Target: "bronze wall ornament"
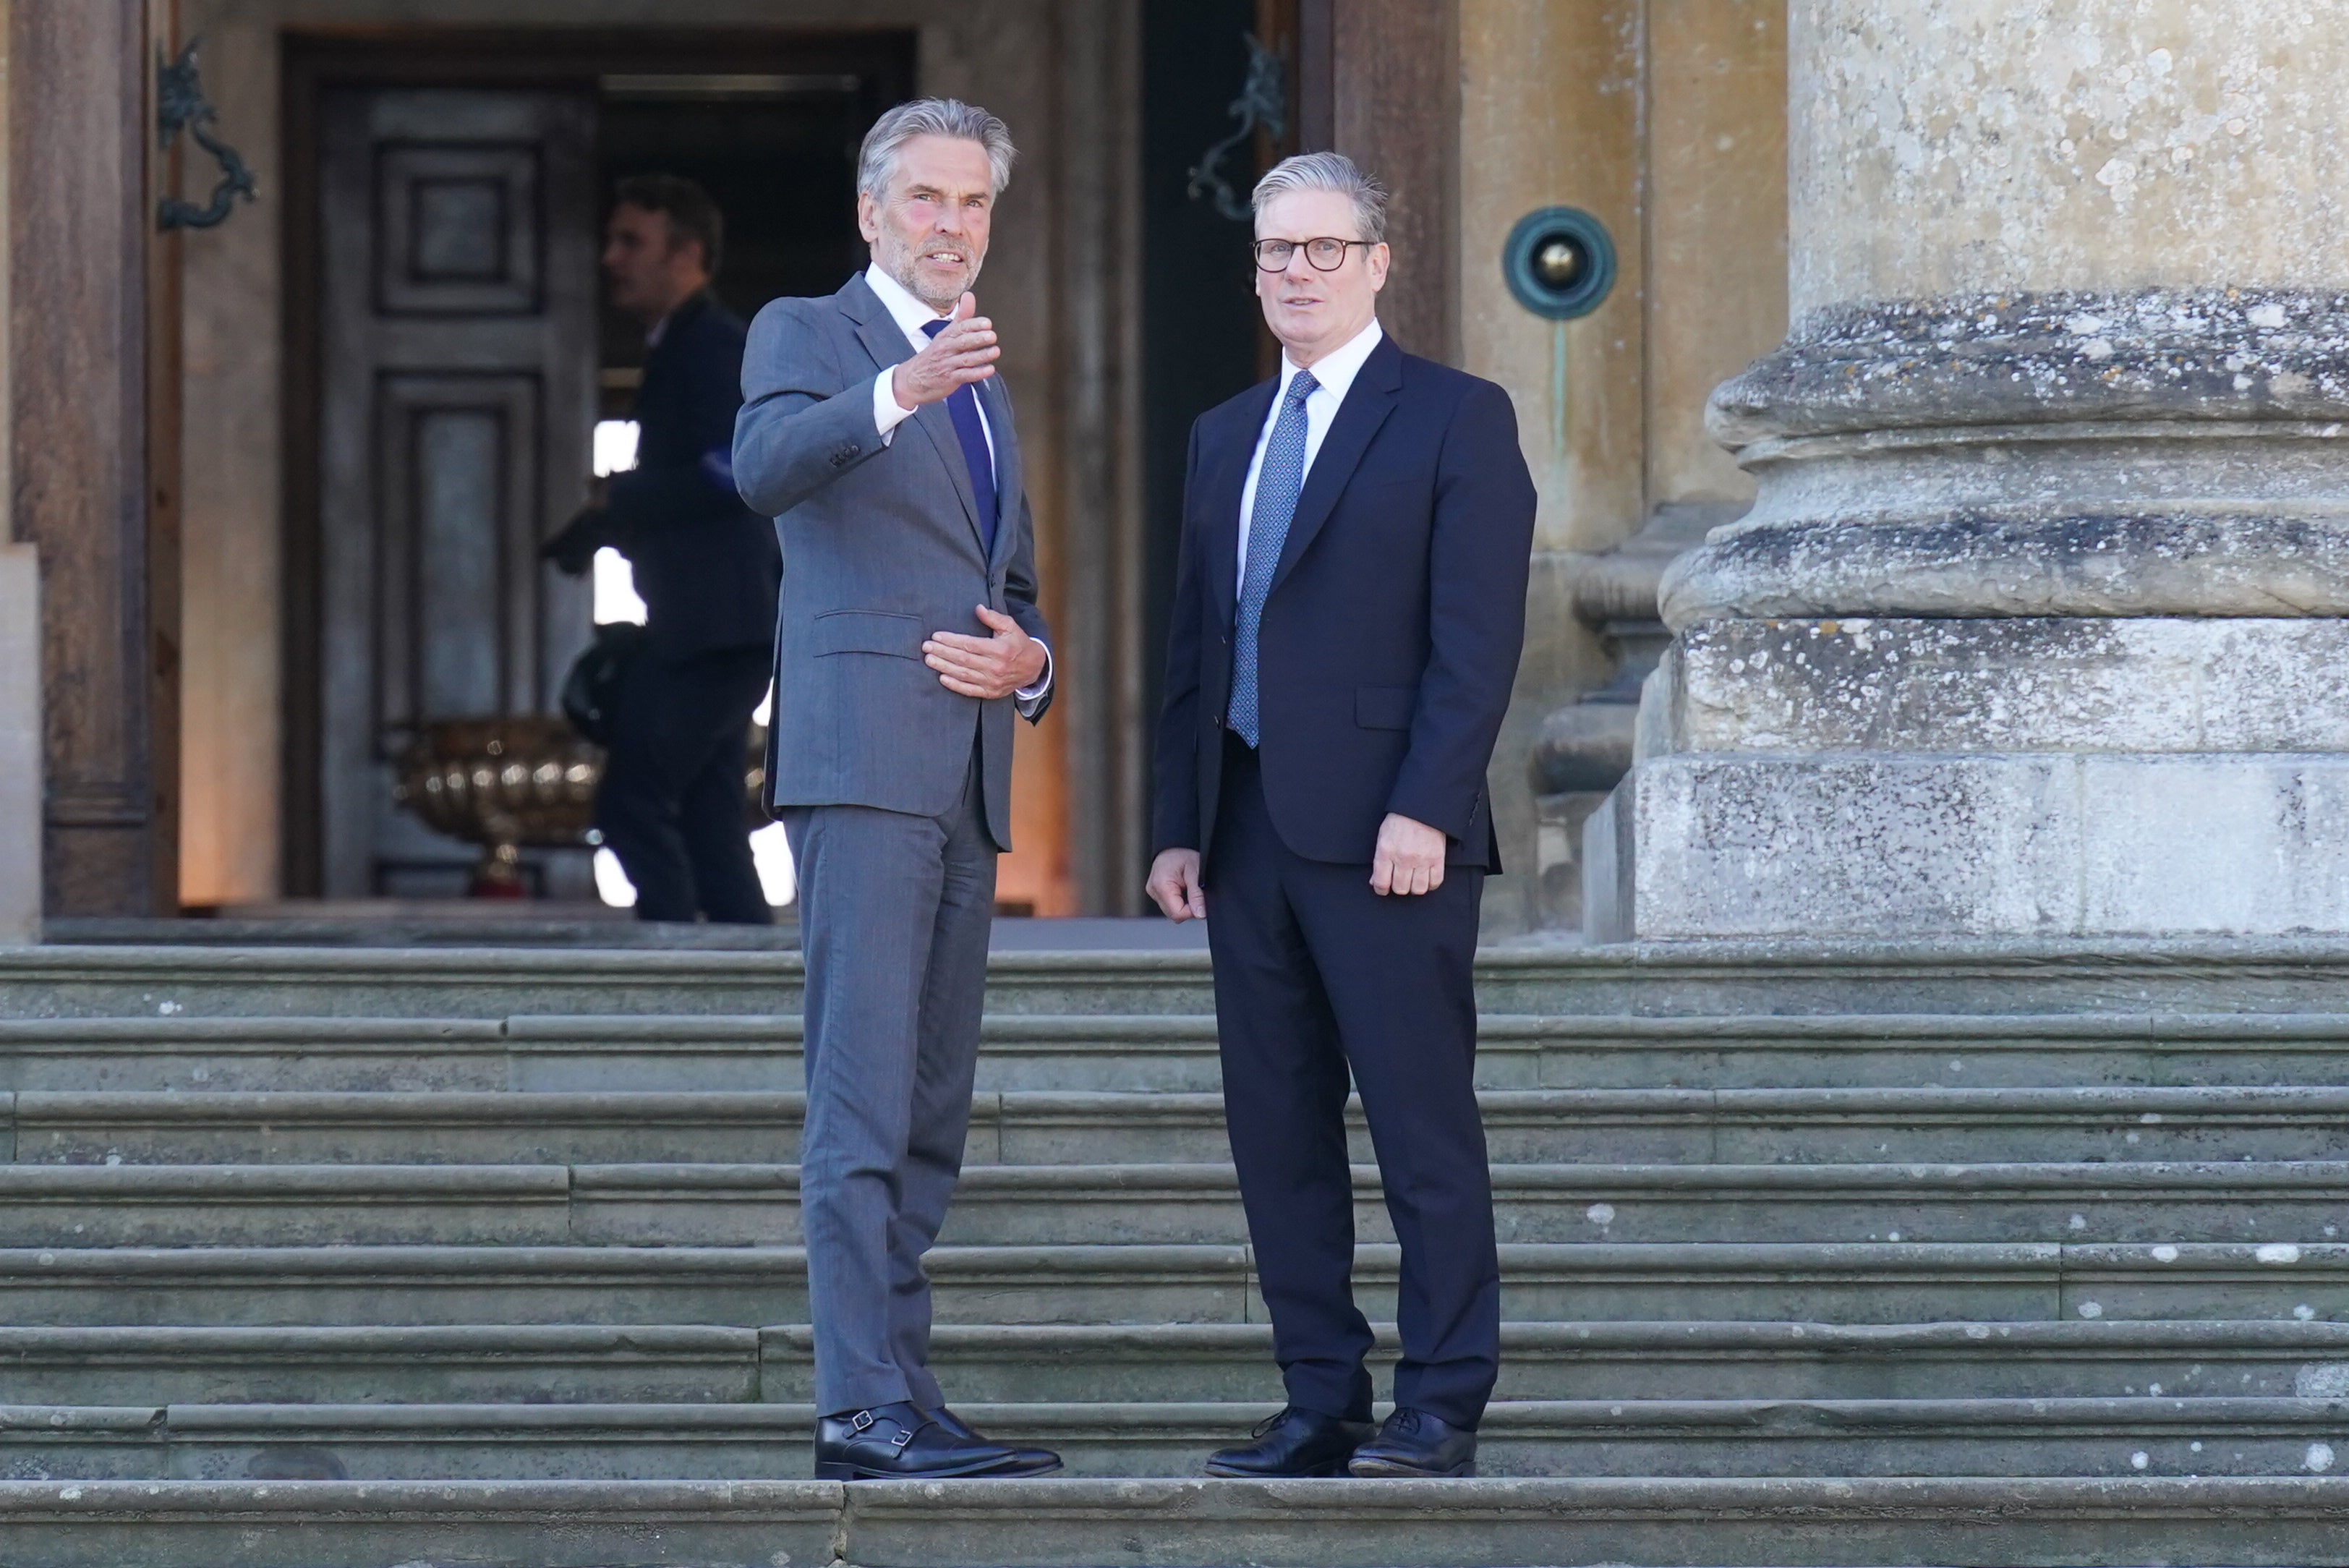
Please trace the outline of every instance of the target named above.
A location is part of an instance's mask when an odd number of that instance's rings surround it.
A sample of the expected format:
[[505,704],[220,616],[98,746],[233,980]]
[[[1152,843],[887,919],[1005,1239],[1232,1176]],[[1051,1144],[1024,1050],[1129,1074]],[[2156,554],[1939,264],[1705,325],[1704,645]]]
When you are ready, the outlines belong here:
[[1198,164],[1189,171],[1188,197],[1195,201],[1211,193],[1217,212],[1234,222],[1249,222],[1253,216],[1251,205],[1222,173],[1223,160],[1262,130],[1277,143],[1284,135],[1287,110],[1285,88],[1287,61],[1284,54],[1270,50],[1254,34],[1243,34],[1249,56],[1247,71],[1240,95],[1230,103],[1227,112],[1240,122],[1235,130],[1208,149]]
[[205,229],[218,225],[230,215],[237,196],[252,202],[257,193],[256,179],[238,151],[212,134],[207,127],[218,119],[218,110],[204,99],[196,57],[201,37],[191,40],[176,60],[166,61],[158,50],[158,118],[160,147],[170,150],[182,130],[218,162],[222,176],[207,205],[198,206],[167,192],[158,202],[158,226],[162,233],[180,228]]

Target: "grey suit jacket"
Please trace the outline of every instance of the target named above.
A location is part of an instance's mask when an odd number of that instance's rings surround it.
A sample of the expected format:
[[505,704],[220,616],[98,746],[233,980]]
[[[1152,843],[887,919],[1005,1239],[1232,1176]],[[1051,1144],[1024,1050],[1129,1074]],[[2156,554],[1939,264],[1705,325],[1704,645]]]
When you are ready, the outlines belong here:
[[885,445],[873,414],[873,378],[914,354],[905,336],[860,274],[830,298],[778,298],[761,310],[748,335],[733,450],[734,479],[747,504],[774,519],[784,557],[767,784],[769,808],[848,804],[938,817],[951,811],[964,786],[975,739],[980,747],[988,826],[999,848],[1009,849],[1013,700],[981,701],[947,691],[923,661],[920,644],[936,630],[985,634],[973,607],[982,603],[1014,618],[1030,636],[1049,639],[1036,600],[1033,532],[1011,410],[999,376],[978,384],[995,446],[999,508],[993,551],[985,550],[968,471],[945,403],[925,404]]

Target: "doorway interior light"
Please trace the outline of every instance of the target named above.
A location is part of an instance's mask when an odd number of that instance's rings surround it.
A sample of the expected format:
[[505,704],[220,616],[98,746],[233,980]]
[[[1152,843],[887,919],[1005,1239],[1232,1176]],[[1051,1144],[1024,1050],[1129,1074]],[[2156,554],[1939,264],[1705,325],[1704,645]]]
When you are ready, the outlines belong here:
[[[796,898],[795,869],[785,828],[781,823],[771,823],[750,833],[750,843],[764,897],[771,907],[779,909],[791,905]],[[594,873],[599,899],[609,908],[634,908],[638,896],[614,851],[606,846],[595,850]]]

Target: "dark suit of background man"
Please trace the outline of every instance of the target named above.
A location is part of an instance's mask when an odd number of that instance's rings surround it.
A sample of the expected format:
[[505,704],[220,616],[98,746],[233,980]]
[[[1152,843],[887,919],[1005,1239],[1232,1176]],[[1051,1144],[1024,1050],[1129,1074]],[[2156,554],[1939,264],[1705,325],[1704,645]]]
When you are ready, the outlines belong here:
[[[1229,1135],[1288,1405],[1252,1442],[1216,1454],[1209,1472],[1234,1476],[1474,1474],[1476,1427],[1497,1375],[1499,1286],[1486,1151],[1472,1077],[1476,1019],[1472,983],[1482,879],[1500,869],[1485,778],[1520,655],[1535,498],[1507,397],[1498,387],[1402,352],[1377,326],[1374,299],[1388,273],[1382,193],[1342,156],[1320,152],[1285,161],[1256,189],[1257,292],[1285,353],[1279,378],[1201,416],[1193,431],[1157,768],[1152,897],[1173,919],[1208,919]],[[1395,1411],[1373,1437],[1368,1324],[1352,1301],[1353,1202],[1343,1115],[1350,1070],[1361,1094],[1402,1254]]]
[[988,1443],[954,1417],[928,1365],[932,1305],[924,1264],[958,1179],[971,1102],[999,852],[1009,848],[1014,711],[1040,719],[1053,679],[1035,580],[1033,535],[1011,406],[993,371],[1000,348],[971,296],[1015,152],[1000,119],[955,100],[916,100],[877,120],[859,155],[858,216],[872,264],[831,297],[776,300],[751,328],[733,458],[742,496],[775,519],[789,561],[779,633],[771,790],[799,866],[805,973],[805,1116],[800,1185],[814,1347],[819,1480],[1032,1474],[1060,1468],[1055,1455]]
[[641,919],[767,923],[771,918],[749,844],[744,785],[750,723],[769,686],[781,558],[771,524],[744,505],[733,484],[730,459],[746,329],[709,291],[723,249],[720,213],[697,184],[669,176],[642,176],[620,182],[602,257],[615,306],[646,322],[650,347],[634,412],[639,427],[636,467],[611,477],[605,499],[549,546],[560,566],[584,572],[598,545],[612,545],[628,558],[647,614],[647,643],[624,676],[595,818],[636,892]]

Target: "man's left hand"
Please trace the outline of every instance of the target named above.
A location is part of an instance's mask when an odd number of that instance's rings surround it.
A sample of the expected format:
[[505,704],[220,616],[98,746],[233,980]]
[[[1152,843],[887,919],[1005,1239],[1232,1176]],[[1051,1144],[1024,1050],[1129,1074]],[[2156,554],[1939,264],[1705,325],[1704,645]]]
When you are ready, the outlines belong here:
[[1448,843],[1443,831],[1392,812],[1382,820],[1377,838],[1371,879],[1371,889],[1380,896],[1425,894],[1442,887]]
[[1044,649],[1009,617],[980,605],[976,610],[977,618],[992,631],[992,636],[979,637],[940,631],[923,644],[925,660],[947,689],[961,695],[984,700],[1001,699],[1033,686],[1044,674],[1047,661]]

